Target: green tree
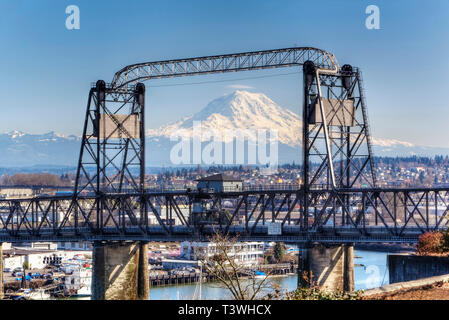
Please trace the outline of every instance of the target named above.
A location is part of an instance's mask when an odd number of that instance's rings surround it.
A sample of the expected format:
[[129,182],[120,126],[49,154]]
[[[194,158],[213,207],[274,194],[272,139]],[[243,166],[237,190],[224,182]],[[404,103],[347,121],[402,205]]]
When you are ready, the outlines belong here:
[[28,262],[24,262],[22,266],[23,268],[23,272],[21,282],[21,287],[23,288],[27,287],[26,274],[27,269],[31,268],[30,267],[30,264]]
[[441,247],[442,245],[442,251],[445,252],[449,252],[449,229],[448,229],[441,234],[443,234],[442,238],[442,242]]
[[281,261],[283,256],[284,256],[285,249],[284,248],[284,244],[280,242],[276,242],[275,247],[274,245],[273,252],[274,257],[278,263],[279,262]]

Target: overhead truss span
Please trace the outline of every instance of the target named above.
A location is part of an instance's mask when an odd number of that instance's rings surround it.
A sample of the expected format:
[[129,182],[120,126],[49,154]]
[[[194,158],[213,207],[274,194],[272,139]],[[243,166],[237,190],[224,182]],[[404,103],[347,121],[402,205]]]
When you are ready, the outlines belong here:
[[335,56],[327,51],[311,47],[295,47],[289,48],[249,52],[182,59],[159,61],[134,64],[125,67],[116,73],[111,84],[111,88],[119,88],[131,84],[148,80],[204,74],[221,73],[285,67],[298,66],[302,65],[307,61],[313,61],[318,68],[335,71],[339,69],[339,65]]

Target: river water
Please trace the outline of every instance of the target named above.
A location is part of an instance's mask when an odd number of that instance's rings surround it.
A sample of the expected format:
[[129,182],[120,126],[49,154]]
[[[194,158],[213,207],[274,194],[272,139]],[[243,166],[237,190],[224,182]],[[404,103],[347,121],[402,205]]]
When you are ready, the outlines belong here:
[[[362,289],[364,290],[380,286],[389,283],[387,264],[387,252],[379,252],[360,250],[354,250],[354,267],[355,289],[358,290]],[[150,290],[150,300],[189,300],[194,298],[199,298],[199,284],[189,284],[187,285],[176,285],[160,287],[152,287]],[[228,289],[220,287],[217,283],[203,283],[201,290],[201,299],[213,300],[232,299]],[[270,279],[271,283],[276,283],[284,291],[293,291],[297,286],[297,275],[289,275],[287,276],[275,276]]]

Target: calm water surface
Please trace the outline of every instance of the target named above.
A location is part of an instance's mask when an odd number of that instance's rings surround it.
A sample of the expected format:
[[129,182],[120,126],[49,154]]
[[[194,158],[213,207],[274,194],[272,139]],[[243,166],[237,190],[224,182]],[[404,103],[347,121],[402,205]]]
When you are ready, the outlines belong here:
[[[355,250],[354,253],[354,266],[355,290],[373,288],[389,283],[387,264],[387,252],[378,252],[359,250]],[[191,299],[194,297],[199,297],[199,286],[196,284],[183,285],[159,287],[152,287],[150,290],[150,300],[168,300]],[[201,298],[211,300],[230,299],[232,298],[227,289],[219,287],[218,283],[203,283],[202,287]],[[297,275],[273,277],[269,280],[279,285],[282,290],[293,291],[297,286]]]

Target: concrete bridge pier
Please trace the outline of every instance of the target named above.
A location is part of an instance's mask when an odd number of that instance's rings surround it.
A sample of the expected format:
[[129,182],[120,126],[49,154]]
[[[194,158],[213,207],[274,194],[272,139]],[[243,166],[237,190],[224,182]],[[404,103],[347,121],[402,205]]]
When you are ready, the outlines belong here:
[[331,245],[320,243],[313,243],[305,246],[300,252],[298,268],[298,286],[304,287],[305,286],[318,285],[323,289],[329,291],[344,291],[349,292],[354,291],[354,248],[352,244],[347,244]]
[[4,291],[3,274],[3,255],[2,248],[2,244],[0,241],[0,298],[1,300],[4,296]]
[[149,300],[149,282],[148,259],[148,244],[143,242],[103,242],[95,241],[93,251],[93,267],[92,290],[92,300]]

